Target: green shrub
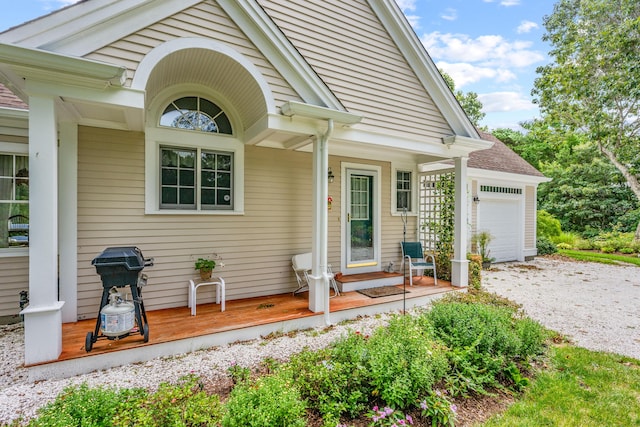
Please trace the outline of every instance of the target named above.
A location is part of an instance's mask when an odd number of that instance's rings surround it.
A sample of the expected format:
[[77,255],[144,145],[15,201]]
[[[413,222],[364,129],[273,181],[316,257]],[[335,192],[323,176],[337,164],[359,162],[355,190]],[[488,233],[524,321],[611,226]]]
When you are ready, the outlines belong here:
[[481,282],[482,262],[482,258],[480,255],[472,254],[468,254],[467,258],[470,262],[469,261],[468,280],[468,285],[469,291],[473,292],[477,292],[482,289]]
[[601,252],[604,253],[609,253],[607,254],[613,253],[616,251],[614,247],[608,246],[602,246],[600,249]]
[[445,375],[447,363],[442,347],[435,342],[430,328],[426,328],[422,325],[413,316],[399,316],[392,319],[387,327],[377,329],[368,341],[369,356],[368,363],[374,395],[378,396],[388,405],[395,408],[403,409],[410,406],[429,390]]
[[556,245],[557,249],[562,250],[567,250],[572,249],[572,245],[565,243],[559,243]]
[[549,238],[543,236],[537,238],[537,255],[548,255],[556,253],[558,249]]
[[216,425],[222,420],[222,407],[218,395],[210,395],[205,392],[197,377],[193,375],[189,375],[182,378],[175,384],[161,383],[155,393],[148,394],[140,398],[136,404],[127,405],[121,409],[114,419],[113,426],[147,427],[164,426],[183,426],[188,427]]
[[593,243],[591,240],[587,239],[578,239],[575,244],[575,249],[582,250],[591,250],[595,248]]
[[140,389],[120,389],[99,387],[91,388],[85,383],[79,386],[71,386],[66,388],[57,396],[55,400],[38,410],[37,417],[31,420],[29,427],[60,427],[73,426],[108,427],[113,426],[113,419],[119,408],[123,408],[130,404],[134,405],[138,396],[143,396],[147,393]]
[[562,231],[560,221],[544,210],[537,210],[537,237],[545,237],[550,238],[555,237],[560,235]]
[[633,247],[634,239],[633,233],[621,233],[617,231],[601,233],[594,238],[594,246],[599,249],[603,252],[608,253],[612,253],[603,251],[603,248],[605,248],[609,251],[613,248],[613,252],[618,251],[622,248],[627,247]]
[[623,254],[631,254],[635,253],[635,250],[633,248],[629,247],[624,247],[620,249],[619,252]]
[[572,233],[567,233],[563,232],[558,235],[550,237],[550,240],[557,245],[558,244],[565,244],[569,246],[569,248],[573,248],[579,238],[578,234]]
[[301,397],[307,401],[309,409],[317,410],[326,424],[335,426],[344,414],[354,418],[365,410],[371,393],[368,371],[365,366],[366,360],[366,338],[356,333],[351,333],[337,341],[329,348],[318,351],[305,351],[293,356],[283,369],[289,372],[300,391]]
[[487,386],[496,386],[500,377],[504,377],[509,362],[520,358],[524,359],[542,352],[546,333],[543,327],[530,319],[516,317],[516,310],[507,306],[494,306],[477,303],[449,302],[440,301],[424,316],[433,325],[435,334],[450,350],[447,354],[451,368],[447,383],[454,394],[465,394],[469,391],[484,392]]
[[300,393],[290,377],[282,372],[277,374],[260,377],[254,383],[244,382],[237,385],[232,391],[226,404],[226,410],[222,422],[222,427],[256,427],[273,426],[304,427],[306,423],[306,404],[300,397]]

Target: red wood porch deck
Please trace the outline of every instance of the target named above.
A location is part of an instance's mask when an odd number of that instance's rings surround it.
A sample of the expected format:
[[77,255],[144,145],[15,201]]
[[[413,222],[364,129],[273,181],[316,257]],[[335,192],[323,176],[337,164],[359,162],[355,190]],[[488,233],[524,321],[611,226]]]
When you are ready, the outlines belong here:
[[[226,312],[220,312],[220,305],[211,303],[197,305],[197,316],[191,316],[189,307],[181,307],[151,311],[147,312],[150,333],[148,342],[144,344],[142,336],[136,333],[119,340],[100,339],[94,344],[91,352],[85,352],[85,338],[88,332],[93,332],[97,320],[91,319],[61,325],[63,346],[58,362],[65,361],[164,343],[240,329],[322,315],[322,313],[314,313],[308,310],[308,296],[306,292],[294,296],[290,293],[277,295],[226,301]],[[330,299],[330,312],[335,313],[346,310],[356,309],[402,301],[403,294],[374,298],[370,298],[357,292],[347,292]],[[438,286],[434,286],[432,278],[425,277],[414,281],[414,287],[407,286],[406,302],[422,297],[436,296],[454,289],[449,282],[439,281]]]

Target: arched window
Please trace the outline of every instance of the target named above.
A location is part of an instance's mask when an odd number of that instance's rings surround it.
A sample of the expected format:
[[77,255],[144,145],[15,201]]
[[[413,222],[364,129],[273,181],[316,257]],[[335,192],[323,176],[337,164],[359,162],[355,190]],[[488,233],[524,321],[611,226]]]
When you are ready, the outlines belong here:
[[225,112],[216,104],[206,99],[194,96],[180,98],[175,100],[168,105],[163,112],[160,119],[160,125],[174,128],[204,132],[231,135],[232,131],[231,124]]

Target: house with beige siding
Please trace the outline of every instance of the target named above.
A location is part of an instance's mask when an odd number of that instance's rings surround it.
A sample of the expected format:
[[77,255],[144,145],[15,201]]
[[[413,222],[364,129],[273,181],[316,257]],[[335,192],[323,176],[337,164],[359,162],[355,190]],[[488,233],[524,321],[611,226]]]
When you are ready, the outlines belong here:
[[[492,147],[470,123],[397,5],[391,0],[86,0],[0,33],[0,82],[19,103],[0,106],[0,156],[4,165],[1,177],[12,190],[2,196],[3,216],[22,211],[28,218],[28,245],[0,245],[0,293],[15,306],[22,282],[28,290],[29,304],[23,309],[26,365],[56,360],[61,353],[62,324],[97,317],[103,287],[91,261],[107,247],[135,246],[155,264],[144,271],[148,278],[144,301],[147,311],[187,306],[187,281],[194,275],[194,260],[216,254],[223,259],[227,300],[290,293],[297,287],[290,260],[297,253],[312,252],[308,310],[328,316],[330,266],[344,275],[381,271],[391,262],[400,265],[400,240],[419,238],[418,181],[424,165],[450,160],[455,171],[455,250],[452,262],[452,285],[467,285],[468,211],[469,198],[467,165],[471,152]],[[27,167],[28,180],[16,173]]]

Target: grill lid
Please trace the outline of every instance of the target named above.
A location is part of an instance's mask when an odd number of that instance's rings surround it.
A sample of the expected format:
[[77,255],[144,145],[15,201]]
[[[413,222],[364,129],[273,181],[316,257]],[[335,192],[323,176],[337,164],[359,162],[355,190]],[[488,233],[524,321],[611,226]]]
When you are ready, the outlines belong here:
[[143,269],[147,265],[143,256],[139,248],[135,247],[110,247],[105,249],[102,253],[92,260],[92,265],[97,267],[122,266],[129,270],[133,270],[138,271]]

